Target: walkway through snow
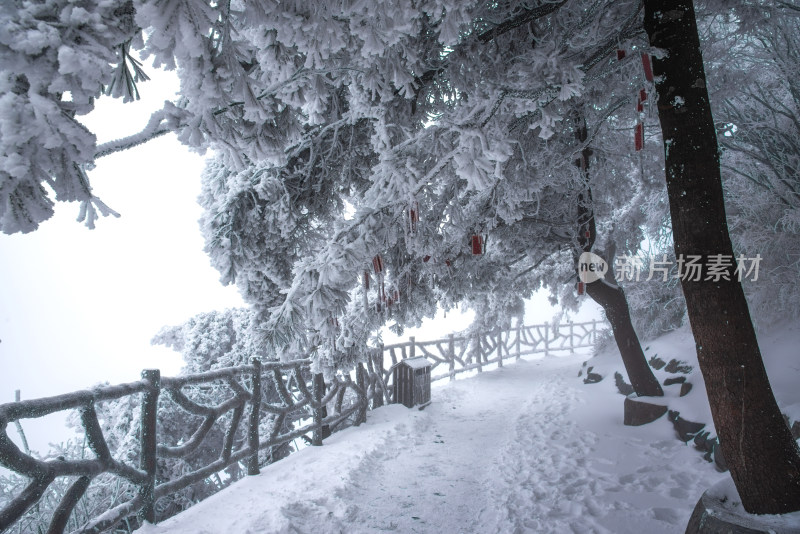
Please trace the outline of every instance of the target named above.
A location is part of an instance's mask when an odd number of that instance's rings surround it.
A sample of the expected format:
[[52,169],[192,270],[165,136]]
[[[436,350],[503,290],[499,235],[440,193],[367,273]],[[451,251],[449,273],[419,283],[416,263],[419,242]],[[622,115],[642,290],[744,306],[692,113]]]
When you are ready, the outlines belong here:
[[158,526],[146,526],[138,532],[150,534],[371,533],[375,532],[420,533],[657,533],[682,532],[692,508],[702,491],[722,477],[697,452],[675,439],[671,426],[664,420],[638,429],[621,426],[622,397],[605,387],[583,385],[576,376],[585,355],[524,361],[439,387],[434,385],[433,403],[423,411],[393,405],[369,413],[367,424],[335,434],[320,448],[306,448]]

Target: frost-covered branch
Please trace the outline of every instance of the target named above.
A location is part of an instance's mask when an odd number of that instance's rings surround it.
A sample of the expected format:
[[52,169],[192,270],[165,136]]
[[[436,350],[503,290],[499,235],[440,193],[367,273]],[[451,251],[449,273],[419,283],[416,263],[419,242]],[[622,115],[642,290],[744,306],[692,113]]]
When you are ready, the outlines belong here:
[[95,159],[126,150],[145,143],[176,130],[176,121],[174,115],[175,106],[170,103],[162,109],[152,114],[146,126],[138,133],[122,138],[104,143],[98,146],[95,152]]

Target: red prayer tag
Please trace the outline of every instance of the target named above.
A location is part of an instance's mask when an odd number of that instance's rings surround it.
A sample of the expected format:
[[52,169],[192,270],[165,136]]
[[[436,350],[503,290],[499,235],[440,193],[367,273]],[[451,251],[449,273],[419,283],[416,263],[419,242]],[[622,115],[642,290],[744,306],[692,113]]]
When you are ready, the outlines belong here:
[[380,273],[383,271],[383,261],[380,255],[378,255],[374,257],[372,261],[375,274]]
[[649,55],[643,52],[641,55],[645,79],[650,82],[654,82],[654,78],[651,66],[650,57]]
[[644,142],[644,138],[643,125],[640,123],[638,123],[635,128],[635,151],[639,151],[643,149]]
[[483,253],[483,243],[482,236],[478,235],[472,235],[472,253],[475,255],[479,255]]

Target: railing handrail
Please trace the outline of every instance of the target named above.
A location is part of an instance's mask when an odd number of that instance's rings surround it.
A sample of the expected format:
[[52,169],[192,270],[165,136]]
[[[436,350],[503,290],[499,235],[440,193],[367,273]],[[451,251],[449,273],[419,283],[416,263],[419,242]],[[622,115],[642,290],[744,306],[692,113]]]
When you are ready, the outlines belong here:
[[61,411],[79,408],[89,402],[113,400],[136,393],[140,393],[149,385],[145,380],[108,386],[104,386],[52,396],[0,404],[0,424],[27,418],[37,418]]
[[[499,331],[507,332],[515,329],[519,327],[524,328],[531,328],[559,326],[557,327],[572,325],[573,327],[580,326],[596,325],[598,321],[593,319],[593,321],[573,322],[569,321],[565,323],[552,324],[548,322],[539,324],[527,325],[522,324],[508,329],[502,329]],[[408,346],[412,344],[418,345],[432,345],[438,343],[449,342],[449,337],[436,339],[419,341],[420,340],[397,342],[383,346],[384,350]],[[456,341],[469,339],[476,334],[465,331],[453,334]],[[496,329],[482,331],[481,335],[485,335],[495,333]]]

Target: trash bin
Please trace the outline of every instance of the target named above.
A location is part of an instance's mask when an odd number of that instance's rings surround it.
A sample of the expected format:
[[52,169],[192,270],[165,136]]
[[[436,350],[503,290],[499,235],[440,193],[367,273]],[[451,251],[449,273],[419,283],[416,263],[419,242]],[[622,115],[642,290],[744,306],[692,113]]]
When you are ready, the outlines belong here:
[[393,378],[394,402],[402,404],[410,408],[416,406],[424,407],[431,402],[431,362],[424,357],[406,358],[392,367]]

